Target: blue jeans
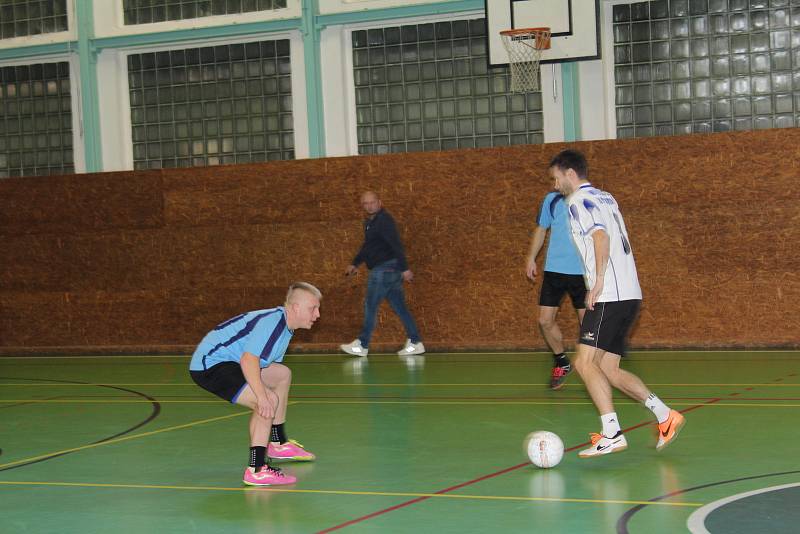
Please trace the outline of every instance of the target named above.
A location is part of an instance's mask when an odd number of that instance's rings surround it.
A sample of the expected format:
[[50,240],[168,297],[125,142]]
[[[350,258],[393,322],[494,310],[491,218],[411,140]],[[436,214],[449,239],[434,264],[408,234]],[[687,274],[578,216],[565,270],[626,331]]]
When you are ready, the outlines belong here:
[[369,274],[365,302],[364,319],[361,331],[358,338],[364,348],[368,348],[375,325],[376,317],[379,307],[383,299],[387,300],[403,324],[408,338],[415,344],[421,341],[415,322],[406,306],[403,285],[402,272],[396,269],[397,260],[390,260],[373,268]]

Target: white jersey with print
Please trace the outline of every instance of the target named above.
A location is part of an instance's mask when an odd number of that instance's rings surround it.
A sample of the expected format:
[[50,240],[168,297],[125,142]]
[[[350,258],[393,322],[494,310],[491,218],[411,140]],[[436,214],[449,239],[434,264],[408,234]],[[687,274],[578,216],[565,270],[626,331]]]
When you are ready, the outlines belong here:
[[607,302],[642,299],[642,295],[632,251],[625,224],[616,201],[611,194],[595,188],[589,184],[584,184],[568,197],[569,215],[572,236],[584,264],[587,289],[593,288],[596,278],[596,270],[593,234],[602,229],[609,237],[609,258],[605,276],[603,290],[596,301]]

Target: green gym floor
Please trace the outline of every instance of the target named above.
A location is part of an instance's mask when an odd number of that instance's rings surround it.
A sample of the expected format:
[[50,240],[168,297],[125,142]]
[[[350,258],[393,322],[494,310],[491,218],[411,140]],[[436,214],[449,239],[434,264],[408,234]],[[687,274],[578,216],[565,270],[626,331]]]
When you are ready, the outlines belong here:
[[[578,377],[573,374],[562,391],[548,391],[549,356],[541,353],[437,353],[404,360],[395,355],[370,355],[368,360],[335,355],[289,355],[286,359],[294,374],[287,432],[318,456],[317,462],[284,464],[285,470],[299,477],[296,485],[276,489],[243,487],[240,479],[248,454],[247,411],[219,400],[190,383],[187,357],[0,357],[0,532],[94,533],[191,532],[205,533],[418,532],[424,533],[541,532],[554,533],[797,532],[800,524],[800,467],[797,461],[797,409],[800,404],[800,352],[777,351],[721,352],[632,352],[624,367],[640,375],[665,402],[686,414],[687,423],[676,443],[660,453],[655,452],[651,412],[627,399],[617,398],[616,408],[630,445],[626,452],[583,461],[576,456],[592,431],[599,431],[599,420]],[[526,434],[539,428],[560,434],[568,451],[558,467],[544,471],[529,464],[521,449]]]

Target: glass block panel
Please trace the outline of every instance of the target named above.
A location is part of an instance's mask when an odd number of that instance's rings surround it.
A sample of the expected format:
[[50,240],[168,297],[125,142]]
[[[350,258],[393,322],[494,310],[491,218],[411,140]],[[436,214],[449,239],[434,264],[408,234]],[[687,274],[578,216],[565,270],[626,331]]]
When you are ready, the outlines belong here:
[[660,105],[654,105],[654,116],[655,122],[660,122],[660,123],[672,121],[672,107],[668,104],[664,104]]
[[630,4],[618,4],[613,6],[613,19],[614,23],[626,22],[630,21]]
[[660,61],[669,60],[671,56],[670,47],[669,41],[658,41],[652,43],[651,50],[651,54],[652,60],[656,61]]
[[692,116],[694,120],[699,120],[710,119],[712,116],[712,104],[710,100],[700,100],[692,102]]
[[771,97],[757,96],[759,97],[753,97],[752,101],[753,109],[754,113],[759,115],[770,114],[773,112],[772,103]]
[[636,2],[613,5],[612,29],[614,33],[615,90],[619,138],[647,135],[661,135],[796,126],[800,117],[800,27],[800,0],[654,0],[648,3]]
[[634,78],[634,82],[638,83],[643,82],[647,82],[651,80],[651,64],[642,64],[640,65],[635,65],[633,68]]
[[[541,97],[539,92],[516,94],[509,93],[509,73],[507,68],[487,69],[484,18],[363,30],[352,32],[358,146],[360,154],[440,150],[463,147],[497,146],[543,142],[543,126]],[[356,56],[365,54],[373,70],[367,76],[362,72],[367,66]],[[618,31],[617,38],[629,42],[629,27]],[[402,50],[396,54],[391,51],[398,47],[397,41],[402,42]],[[385,109],[385,101],[392,104]]]
[[640,85],[635,87],[634,98],[635,103],[639,104],[644,103],[648,103],[653,101],[652,90],[652,86],[648,85]]
[[794,117],[791,115],[776,115],[774,125],[775,128],[788,128],[795,127],[796,123]]
[[[131,87],[131,114],[134,148],[134,167],[138,169],[201,166],[294,158],[288,39],[241,44],[223,45],[159,53],[131,54],[128,61],[129,77],[145,80],[144,98],[134,97],[137,89]],[[371,101],[373,96],[368,88],[356,88],[356,101]],[[368,80],[373,73],[367,66],[358,73]],[[188,63],[188,75],[184,75]]]
[[650,16],[651,20],[664,19],[669,17],[669,9],[668,0],[650,0]]
[[1,0],[0,5],[0,39],[6,39],[66,31],[68,31],[67,0]]
[[668,20],[657,20],[650,24],[651,29],[650,30],[652,40],[664,40],[670,38],[670,28]]
[[224,15],[276,10],[286,8],[286,0],[122,0],[123,5],[124,21],[125,25],[134,25],[156,23],[174,20],[182,20]]
[[12,176],[25,176],[73,173],[72,121],[70,101],[70,85],[69,64],[65,62],[0,67],[0,178]]
[[614,43],[617,44],[623,43],[627,43],[631,41],[631,29],[630,25],[625,24],[621,24],[614,27]]

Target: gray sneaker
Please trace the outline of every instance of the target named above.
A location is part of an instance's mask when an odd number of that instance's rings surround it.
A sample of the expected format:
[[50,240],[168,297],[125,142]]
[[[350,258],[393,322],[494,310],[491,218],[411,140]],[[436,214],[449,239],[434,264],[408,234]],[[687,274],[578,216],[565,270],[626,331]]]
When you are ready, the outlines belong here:
[[355,356],[367,356],[368,352],[368,348],[363,348],[359,339],[355,339],[355,340],[348,344],[344,344],[340,345],[341,350],[348,354]]
[[425,353],[425,348],[422,342],[412,343],[410,339],[407,339],[404,347],[397,354],[401,356],[415,355],[419,355]]

